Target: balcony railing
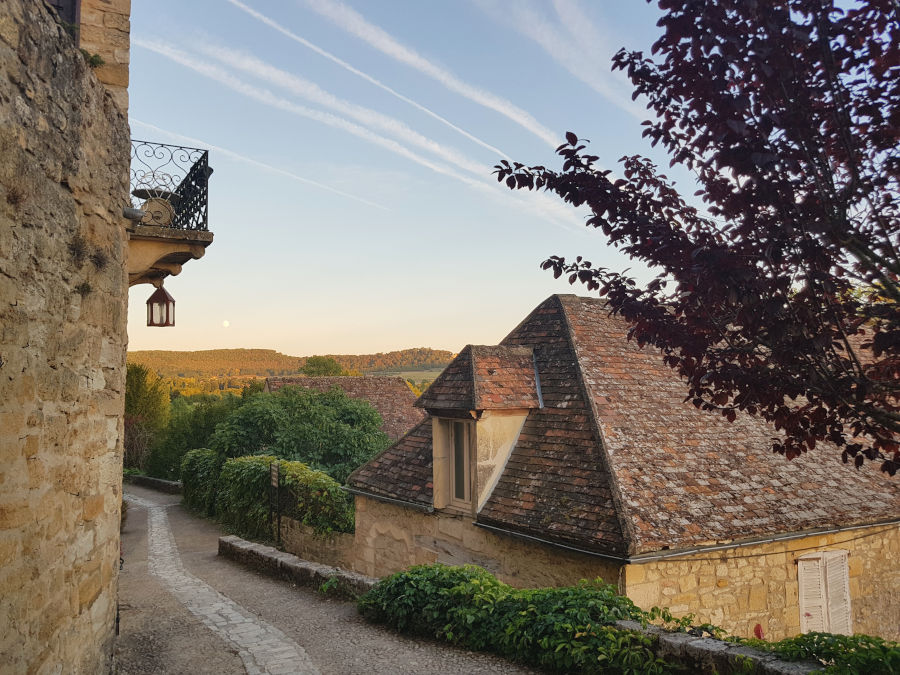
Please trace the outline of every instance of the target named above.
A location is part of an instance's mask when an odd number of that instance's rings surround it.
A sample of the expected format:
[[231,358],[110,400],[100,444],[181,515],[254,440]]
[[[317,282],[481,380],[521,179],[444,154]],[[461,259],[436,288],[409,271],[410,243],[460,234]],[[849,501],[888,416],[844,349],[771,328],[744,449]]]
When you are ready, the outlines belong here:
[[202,149],[132,140],[131,169],[131,185],[132,205],[146,213],[140,224],[184,230],[208,231],[208,178],[213,173],[208,164],[208,151]]

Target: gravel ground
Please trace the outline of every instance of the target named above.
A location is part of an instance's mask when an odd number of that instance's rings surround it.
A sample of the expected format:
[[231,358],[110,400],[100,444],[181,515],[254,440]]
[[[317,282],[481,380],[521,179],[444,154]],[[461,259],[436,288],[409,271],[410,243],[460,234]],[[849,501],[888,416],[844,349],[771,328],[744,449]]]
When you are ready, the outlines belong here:
[[[284,581],[272,579],[217,556],[217,540],[221,533],[214,523],[195,517],[178,505],[179,497],[128,485],[125,499],[130,494],[160,504],[169,504],[168,518],[184,569],[303,647],[321,674],[407,674],[437,673],[472,675],[487,673],[536,673],[501,659],[453,648],[442,643],[412,640],[361,620],[353,603],[325,597],[311,589],[296,587]],[[121,625],[116,649],[118,672],[122,674],[169,673],[219,673],[226,675],[246,672],[236,648],[216,636],[147,570],[147,510],[133,505],[129,510],[123,537],[124,570],[120,573],[119,594]]]

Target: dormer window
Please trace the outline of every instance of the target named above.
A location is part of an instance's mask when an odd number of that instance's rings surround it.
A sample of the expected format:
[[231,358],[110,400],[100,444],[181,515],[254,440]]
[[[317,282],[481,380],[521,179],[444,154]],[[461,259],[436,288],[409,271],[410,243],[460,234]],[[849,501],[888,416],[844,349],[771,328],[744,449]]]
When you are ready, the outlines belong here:
[[451,449],[451,455],[452,470],[450,474],[450,487],[451,501],[461,506],[468,506],[471,502],[471,453],[470,444],[472,422],[453,421],[448,423],[449,439],[449,445]]
[[417,401],[416,406],[426,409],[432,417],[433,497],[434,508],[469,512],[473,517],[484,505],[494,489],[530,411],[542,407],[539,378],[532,348],[513,346],[477,346],[467,345]]
[[472,508],[473,480],[473,457],[475,445],[475,421],[468,420],[433,418],[434,482],[435,508],[459,509],[470,512]]

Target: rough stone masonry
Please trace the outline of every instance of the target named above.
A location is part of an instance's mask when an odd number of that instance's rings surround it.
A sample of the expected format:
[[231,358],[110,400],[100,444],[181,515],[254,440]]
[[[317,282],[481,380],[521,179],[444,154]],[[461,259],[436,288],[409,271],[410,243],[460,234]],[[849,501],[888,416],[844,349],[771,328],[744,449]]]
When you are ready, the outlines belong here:
[[73,39],[42,1],[4,0],[0,4],[0,346],[0,673],[91,673],[108,671],[115,624],[125,367],[127,280],[125,268],[127,248],[122,209],[128,198],[129,135],[125,116],[86,64]]

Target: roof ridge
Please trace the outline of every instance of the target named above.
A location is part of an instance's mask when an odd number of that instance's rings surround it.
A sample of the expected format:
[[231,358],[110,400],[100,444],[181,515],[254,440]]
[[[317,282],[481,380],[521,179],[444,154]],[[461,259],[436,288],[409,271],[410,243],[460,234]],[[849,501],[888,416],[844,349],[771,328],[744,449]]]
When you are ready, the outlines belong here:
[[606,440],[599,422],[599,415],[595,406],[595,402],[588,387],[582,365],[573,327],[563,298],[583,299],[575,295],[554,295],[554,299],[559,303],[567,338],[573,352],[579,387],[587,405],[591,426],[596,436],[600,450],[600,457],[609,480],[610,486],[610,494],[615,506],[614,510],[618,521],[627,555],[633,555],[636,547],[633,520],[628,513],[628,509],[622,494],[622,490],[612,465],[612,461],[608,453]]

